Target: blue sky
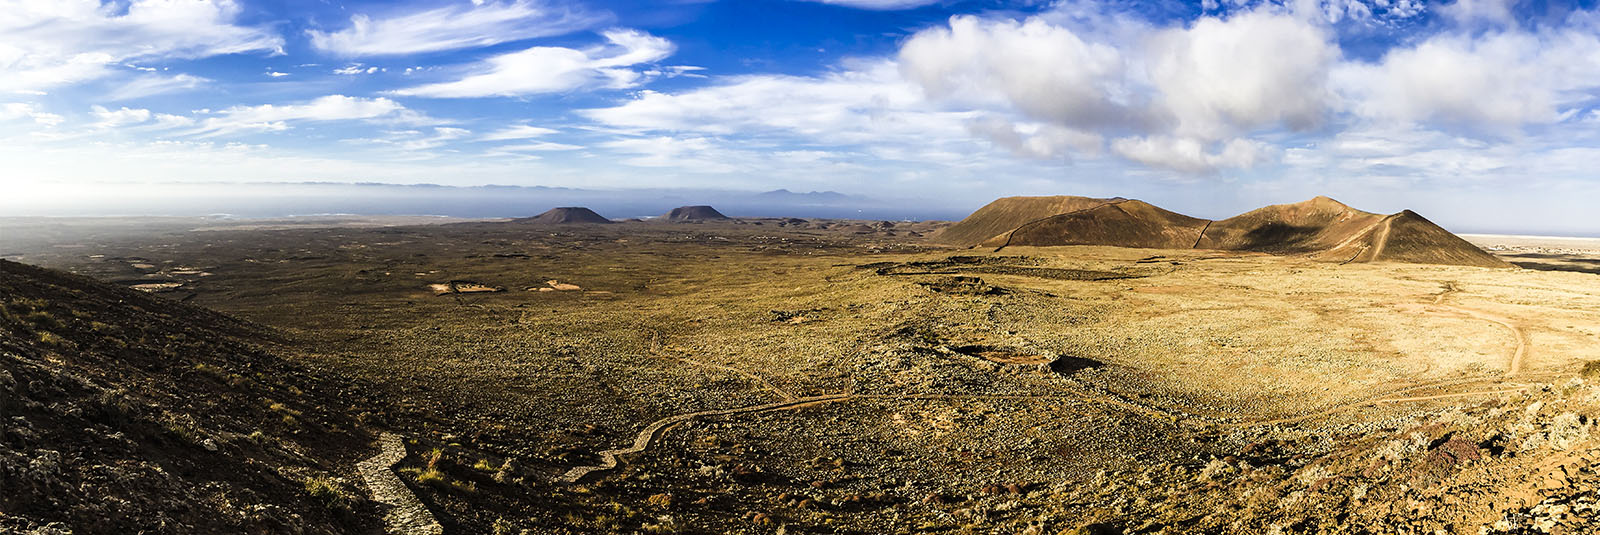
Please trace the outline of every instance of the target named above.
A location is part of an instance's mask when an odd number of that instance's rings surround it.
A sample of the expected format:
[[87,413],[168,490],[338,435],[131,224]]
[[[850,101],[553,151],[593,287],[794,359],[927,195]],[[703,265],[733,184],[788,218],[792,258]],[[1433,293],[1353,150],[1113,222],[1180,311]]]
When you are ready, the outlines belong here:
[[15,213],[46,204],[110,202],[180,190],[185,183],[305,181],[533,185],[609,189],[657,188],[826,190],[965,210],[1004,194],[1123,195],[1211,218],[1324,193],[1376,212],[1413,208],[1455,229],[1599,234],[1600,163],[1600,14],[1591,3],[1379,0],[1147,2],[1012,0],[450,0],[359,2],[324,0],[0,0],[0,178],[11,192],[0,208]]

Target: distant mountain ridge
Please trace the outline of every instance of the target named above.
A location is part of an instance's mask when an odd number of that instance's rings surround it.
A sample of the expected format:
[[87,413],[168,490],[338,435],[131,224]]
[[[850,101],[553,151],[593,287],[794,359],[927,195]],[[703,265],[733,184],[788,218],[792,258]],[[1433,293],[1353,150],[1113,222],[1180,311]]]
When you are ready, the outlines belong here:
[[815,202],[836,202],[854,199],[851,196],[841,193],[833,191],[814,191],[803,193],[795,192],[785,189],[778,189],[757,194],[757,197],[769,199],[804,200]]
[[935,240],[954,245],[1003,247],[1028,246],[1101,245],[1142,248],[1235,250],[1306,256],[1318,260],[1346,263],[1383,261],[1497,267],[1511,266],[1408,209],[1388,216],[1357,210],[1323,195],[1303,202],[1268,206],[1223,220],[1208,220],[1171,212],[1142,201],[1117,198],[1057,197],[1011,197],[998,199],[940,233]]

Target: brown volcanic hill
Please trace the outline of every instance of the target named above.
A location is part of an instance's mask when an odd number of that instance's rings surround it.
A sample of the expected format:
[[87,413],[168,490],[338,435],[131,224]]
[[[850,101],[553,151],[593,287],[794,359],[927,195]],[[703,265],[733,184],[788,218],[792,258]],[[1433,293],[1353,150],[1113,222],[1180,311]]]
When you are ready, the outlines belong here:
[[1191,248],[1209,221],[1168,211],[1138,200],[1111,202],[1090,208],[1031,221],[1013,230],[985,241],[982,245],[1000,247],[1011,245],[1046,246],[1073,245],[1115,245],[1125,247],[1154,248]]
[[1213,223],[1206,229],[1205,236],[1196,243],[1196,248],[1257,251],[1287,254],[1324,252],[1335,253],[1346,250],[1357,243],[1352,239],[1374,228],[1386,216],[1357,210],[1325,196],[1319,196],[1303,202],[1268,206]]
[[[354,462],[370,454],[371,433],[350,414],[379,406],[374,398],[275,355],[261,345],[273,342],[266,330],[221,314],[82,277],[0,260],[0,482],[0,533],[345,533],[377,531],[379,512],[355,485]],[[324,484],[329,492],[314,496],[309,490]]]
[[723,220],[730,219],[711,206],[703,205],[696,205],[692,206],[684,206],[673,209],[662,217],[661,220],[672,221]]
[[996,199],[962,220],[942,230],[932,237],[934,241],[955,245],[966,246],[977,245],[989,239],[1017,228],[1026,223],[1058,215],[1090,208],[1125,199],[1117,198],[1106,199],[1074,196],[1058,196],[1024,197],[1019,196]]
[[1509,264],[1410,210],[1405,210],[1387,217],[1383,226],[1375,231],[1369,260],[1356,259],[1356,261],[1388,261],[1492,267],[1513,267]]
[[[1210,221],[1171,212],[1141,201],[1116,199],[1102,200],[1077,197],[1053,198],[1008,198],[1024,200],[990,204],[957,225],[972,222],[967,233],[1044,204],[1044,199],[1069,199],[1093,205],[1076,211],[1030,220],[977,243],[992,247],[1019,246],[1102,245],[1126,247],[1181,249],[1193,248],[1304,255],[1321,261],[1354,262],[1390,261],[1492,267],[1511,267],[1506,263],[1409,210],[1386,216],[1357,210],[1330,198],[1320,196],[1300,203],[1273,205],[1220,221]],[[997,205],[1014,208],[979,215]]]
[[1354,209],[1330,198],[1321,196],[1299,203],[1270,206],[1212,223],[1195,247],[1200,248],[1255,251],[1282,254],[1307,254],[1320,260],[1346,262],[1390,261],[1492,267],[1510,267],[1510,265],[1409,210],[1385,216]]
[[536,216],[525,218],[514,219],[513,222],[542,224],[609,224],[614,222],[585,207],[557,207]]

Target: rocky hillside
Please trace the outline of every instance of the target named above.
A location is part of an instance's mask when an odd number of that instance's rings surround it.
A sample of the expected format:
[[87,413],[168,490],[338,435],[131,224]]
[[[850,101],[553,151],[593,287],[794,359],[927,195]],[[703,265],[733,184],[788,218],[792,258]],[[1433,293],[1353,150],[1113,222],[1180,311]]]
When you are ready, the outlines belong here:
[[1065,485],[955,509],[951,514],[974,525],[1013,526],[1017,533],[1157,533],[1170,534],[1259,533],[1276,534],[1600,534],[1600,472],[1600,442],[1593,431],[1600,412],[1600,386],[1579,378],[1522,392],[1488,396],[1377,425],[1276,426],[1246,430],[1215,429],[1219,441],[1231,444],[1235,453],[1184,464],[1151,465],[1143,470],[1103,473],[1089,485]]
[[366,501],[352,469],[358,459],[371,454],[372,436],[356,416],[363,395],[323,378],[325,374],[291,364],[272,353],[270,335],[260,328],[217,313],[76,276],[0,260],[0,490],[0,532],[77,533],[365,533],[381,525],[375,506]]

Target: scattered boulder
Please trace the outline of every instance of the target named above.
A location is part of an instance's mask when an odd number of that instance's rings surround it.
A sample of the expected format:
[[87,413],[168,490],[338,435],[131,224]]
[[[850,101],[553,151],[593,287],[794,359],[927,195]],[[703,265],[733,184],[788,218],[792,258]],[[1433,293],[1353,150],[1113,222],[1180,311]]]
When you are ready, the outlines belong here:
[[433,291],[436,295],[463,294],[468,293],[490,293],[503,292],[504,288],[502,287],[484,284],[471,281],[459,280],[453,280],[442,284],[438,283],[428,285],[428,288]]
[[530,291],[548,292],[555,291],[578,291],[583,289],[580,286],[568,283],[563,283],[555,279],[547,280],[544,286],[536,286],[526,289]]
[[918,282],[917,284],[933,292],[950,295],[1004,295],[1011,292],[1007,289],[989,284],[979,277],[963,276],[950,276],[931,281]]

